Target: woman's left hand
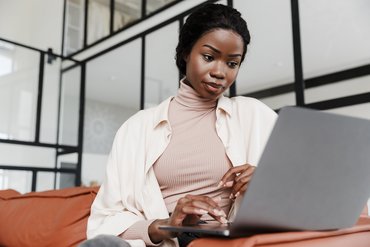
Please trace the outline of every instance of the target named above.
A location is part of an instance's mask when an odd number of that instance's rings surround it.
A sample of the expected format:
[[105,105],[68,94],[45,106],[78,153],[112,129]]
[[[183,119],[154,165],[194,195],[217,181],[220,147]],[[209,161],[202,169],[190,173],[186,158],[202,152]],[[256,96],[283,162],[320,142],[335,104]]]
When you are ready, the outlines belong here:
[[232,188],[230,199],[234,199],[246,191],[247,188],[256,167],[249,164],[244,164],[246,165],[242,165],[230,168],[225,174],[222,178],[218,186],[221,187],[225,187]]

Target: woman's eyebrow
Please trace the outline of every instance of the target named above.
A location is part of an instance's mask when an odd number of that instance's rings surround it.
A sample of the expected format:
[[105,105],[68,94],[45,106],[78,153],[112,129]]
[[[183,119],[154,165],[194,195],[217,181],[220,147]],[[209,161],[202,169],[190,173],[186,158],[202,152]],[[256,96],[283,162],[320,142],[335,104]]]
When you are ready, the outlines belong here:
[[[207,47],[215,52],[219,54],[221,54],[221,51],[220,51],[214,47],[210,45],[206,44],[202,46]],[[240,54],[228,54],[228,57],[242,57],[242,55]]]

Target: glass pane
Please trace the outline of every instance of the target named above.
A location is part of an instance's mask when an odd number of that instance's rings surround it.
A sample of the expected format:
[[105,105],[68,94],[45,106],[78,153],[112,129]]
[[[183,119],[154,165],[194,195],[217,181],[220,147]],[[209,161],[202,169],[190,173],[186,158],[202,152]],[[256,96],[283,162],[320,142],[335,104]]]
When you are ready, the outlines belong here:
[[114,31],[116,31],[133,22],[141,18],[142,0],[131,0],[127,1],[123,0],[115,0],[114,24]]
[[268,88],[287,83],[291,83],[294,79],[293,50],[292,41],[291,9],[289,0],[282,0],[278,1],[272,0],[248,1],[242,0],[234,0],[234,7],[242,13],[242,17],[246,19],[251,36],[251,42],[249,46],[245,60],[241,66],[237,80],[237,94],[243,94]]
[[[70,153],[72,154],[67,154],[58,156],[57,161],[57,167],[60,168],[75,168],[78,161],[78,154],[76,153]],[[72,187],[70,186],[72,183],[74,187],[75,175],[71,173],[57,173],[56,176],[56,186],[59,190],[61,188]]]
[[[73,173],[58,173],[59,177],[59,189],[71,187],[74,187],[75,185],[75,181],[76,175]],[[72,162],[61,162],[60,167],[61,168],[76,169],[76,163]]]
[[333,109],[327,110],[327,112],[328,112],[345,115],[355,117],[369,119],[370,121],[370,103],[364,103],[366,104],[362,104],[344,107]]
[[318,87],[311,88],[305,90],[305,95],[306,103],[311,103],[326,100],[338,98],[342,97],[370,92],[370,76],[364,76],[357,78],[353,79],[339,82],[326,85]]
[[139,39],[122,46],[91,61],[87,64],[86,87],[86,93],[84,131],[84,145],[83,152],[90,153],[108,155],[116,132],[122,124],[126,120],[140,109],[141,67],[141,40]]
[[0,169],[0,189],[4,190],[5,189],[13,189],[23,194],[31,191],[32,179],[32,172],[26,171],[19,171]]
[[81,180],[83,185],[88,186],[94,186],[102,184],[105,178],[106,166],[108,158],[108,155],[106,155],[95,153],[90,153],[84,152],[83,155],[83,160]]
[[70,145],[76,146],[78,143],[78,128],[79,118],[80,96],[80,79],[81,75],[80,67],[76,67],[62,74],[61,100],[60,116],[59,139],[59,144]]
[[299,3],[303,62],[304,74],[305,78],[325,74],[370,63],[370,41],[370,1],[366,0],[333,0],[329,1],[311,0],[300,0]]
[[150,13],[154,12],[159,9],[172,2],[173,2],[177,0],[149,0],[151,1],[147,1],[146,12],[147,15],[152,14]]
[[49,168],[54,167],[55,161],[55,149],[49,148],[40,147],[24,145],[9,144],[5,143],[0,143],[0,164],[5,165],[23,166],[32,167],[32,166],[39,167],[47,167]]
[[37,175],[36,191],[43,191],[50,190],[54,189],[54,182],[55,174],[52,172],[38,172]]
[[61,58],[56,58],[50,63],[48,63],[46,55],[45,59],[43,91],[41,114],[40,137],[40,141],[44,143],[49,143],[56,144],[57,128],[58,107],[59,93],[59,84],[60,74]]
[[294,106],[295,104],[295,94],[293,91],[292,93],[288,93],[282,94],[275,96],[270,97],[262,98],[260,100],[267,105],[272,109],[277,110],[285,106]]
[[67,0],[66,14],[65,37],[65,55],[68,55],[77,51],[81,49],[83,45],[84,23],[84,0]]
[[0,138],[7,139],[12,139],[28,141],[34,141],[37,98],[40,54],[39,52],[32,51],[24,48],[18,47],[1,42],[0,45],[0,114],[1,118],[0,125]]
[[159,104],[162,101],[172,95],[176,94],[179,83],[179,73],[175,63],[175,51],[178,40],[178,35],[179,23],[176,21],[146,36],[145,75],[145,108]]
[[87,44],[91,44],[100,39],[109,35],[110,29],[110,0],[89,0],[88,9],[88,17]]

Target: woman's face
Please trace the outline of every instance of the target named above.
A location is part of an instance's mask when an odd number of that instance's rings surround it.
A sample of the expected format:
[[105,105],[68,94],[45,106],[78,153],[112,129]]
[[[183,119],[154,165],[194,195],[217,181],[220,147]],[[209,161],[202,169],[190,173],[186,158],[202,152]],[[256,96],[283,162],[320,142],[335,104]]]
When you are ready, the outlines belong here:
[[189,55],[185,58],[186,64],[186,82],[196,90],[203,98],[216,99],[220,97],[226,89],[230,87],[235,80],[238,73],[243,52],[243,41],[240,35],[230,30],[222,29],[215,29],[203,35],[194,45]]

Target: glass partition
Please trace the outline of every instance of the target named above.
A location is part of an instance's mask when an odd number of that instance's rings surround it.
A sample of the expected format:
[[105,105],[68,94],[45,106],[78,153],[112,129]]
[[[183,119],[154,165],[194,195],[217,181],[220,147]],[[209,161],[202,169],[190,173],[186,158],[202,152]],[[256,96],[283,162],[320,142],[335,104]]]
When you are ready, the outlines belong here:
[[85,0],[66,0],[66,8],[65,31],[65,40],[64,55],[68,55],[75,52],[79,50],[83,47],[84,23],[84,6]]
[[234,0],[234,6],[242,13],[242,17],[246,19],[251,36],[251,40],[245,60],[241,66],[237,82],[237,94],[244,94],[277,86],[283,84],[294,82],[293,48],[292,43],[292,30],[290,0],[284,0],[277,1],[273,0],[252,1],[238,0]]
[[80,67],[76,67],[62,74],[61,97],[60,109],[59,144],[76,146],[78,143],[78,131],[80,100],[80,85],[81,71]]
[[36,107],[37,103],[40,53],[38,52],[15,46],[1,42],[0,45],[0,113],[1,117],[0,126],[0,138],[5,139],[10,139],[26,141],[34,141],[35,135]]
[[87,24],[88,22],[87,39],[87,44],[91,44],[100,39],[109,35],[110,31],[110,0],[89,0],[88,5],[88,18]]
[[290,93],[279,94],[279,95],[263,98],[258,99],[260,100],[272,109],[277,110],[285,106],[291,106],[296,105],[295,100],[295,94],[294,92],[290,92]]
[[349,1],[345,0],[329,1],[307,0],[299,0],[302,49],[302,53],[304,77],[307,78],[330,73],[347,69],[370,63],[370,29],[370,1],[366,0],[353,0]]
[[142,0],[133,0],[129,1],[121,0],[115,0],[114,22],[114,26],[113,30],[116,31],[141,18],[142,6]]
[[364,76],[348,80],[342,81],[325,85],[307,89],[305,91],[306,103],[311,103],[338,98],[359,94],[370,92],[370,76]]
[[12,189],[17,191],[23,194],[31,191],[32,172],[28,171],[20,171],[6,170],[0,169],[0,189]]
[[146,36],[145,73],[145,108],[159,104],[162,101],[172,95],[176,94],[179,84],[179,73],[175,63],[175,50],[177,45],[178,39],[179,22],[176,21],[166,26],[151,33]]
[[111,51],[87,63],[86,68],[86,92],[85,109],[84,132],[82,163],[82,183],[87,186],[100,184],[103,180],[105,167],[114,137],[118,129],[127,119],[140,110],[141,86],[141,39],[137,39]]
[[148,15],[165,6],[171,3],[177,1],[175,0],[149,0],[151,1],[147,1],[146,12],[147,16]]
[[56,58],[48,63],[48,58],[46,55],[45,59],[44,70],[43,93],[41,113],[40,136],[40,142],[47,143],[56,143],[57,131],[58,107],[59,95],[60,70],[61,62],[61,58]]
[[343,107],[327,110],[326,111],[328,112],[345,115],[355,117],[369,119],[370,121],[370,103],[366,103],[364,104],[360,104],[351,106]]
[[[76,153],[69,153],[71,154],[59,155],[57,158],[57,168],[68,168],[72,169],[77,167],[78,159],[78,154]],[[76,177],[75,174],[71,173],[62,173],[58,172],[55,174],[56,184],[56,188],[60,188],[71,187],[71,184],[74,183]],[[91,167],[88,164],[87,167]]]
[[84,131],[84,153],[102,154],[106,155],[109,153],[115,134],[118,129],[126,120],[140,109],[141,70],[141,57],[137,54],[141,54],[141,40],[139,39],[122,46],[99,57],[87,63],[85,112]]
[[53,172],[38,172],[37,174],[37,178],[36,191],[43,191],[50,190],[54,189],[54,185],[55,173]]

